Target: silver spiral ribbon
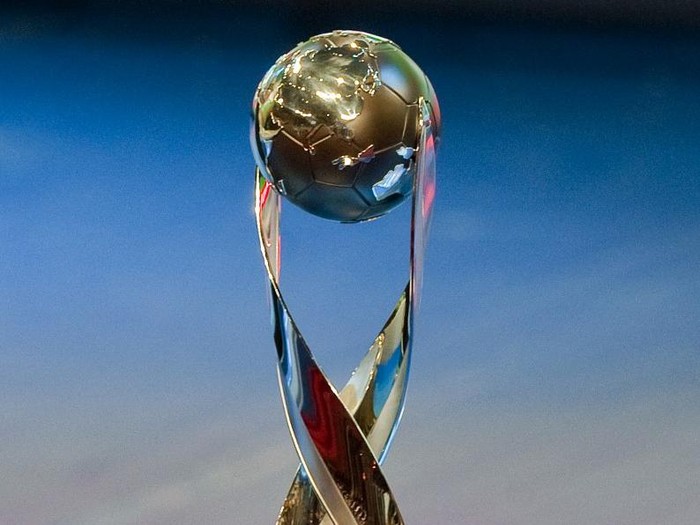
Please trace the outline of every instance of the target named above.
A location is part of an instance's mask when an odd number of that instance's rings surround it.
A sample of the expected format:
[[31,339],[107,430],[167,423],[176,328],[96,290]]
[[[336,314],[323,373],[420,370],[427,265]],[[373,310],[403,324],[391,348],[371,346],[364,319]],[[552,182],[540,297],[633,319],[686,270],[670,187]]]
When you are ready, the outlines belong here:
[[431,106],[420,100],[422,127],[416,157],[412,199],[410,258],[408,282],[393,311],[345,386],[338,392],[320,368],[291,316],[278,286],[281,262],[279,226],[281,198],[257,168],[255,189],[256,215],[260,244],[270,286],[272,319],[278,359],[278,380],[289,430],[301,463],[277,520],[277,525],[399,525],[405,523],[380,466],[385,458],[402,414],[410,364],[414,314],[419,302],[423,261],[435,190],[435,142]]

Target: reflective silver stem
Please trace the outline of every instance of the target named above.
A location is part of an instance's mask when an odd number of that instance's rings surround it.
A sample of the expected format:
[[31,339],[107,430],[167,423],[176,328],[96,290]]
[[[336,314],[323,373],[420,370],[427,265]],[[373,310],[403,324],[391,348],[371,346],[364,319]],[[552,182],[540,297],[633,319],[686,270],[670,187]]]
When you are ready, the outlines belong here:
[[256,215],[261,248],[270,286],[274,336],[278,357],[278,379],[288,425],[301,463],[278,518],[277,525],[398,525],[404,523],[380,466],[386,455],[402,414],[410,361],[414,311],[418,304],[425,245],[435,191],[435,147],[429,106],[421,100],[423,124],[415,169],[411,227],[410,270],[407,284],[393,311],[344,388],[338,393],[318,365],[288,311],[279,288],[280,253],[279,226],[281,198],[256,169]]

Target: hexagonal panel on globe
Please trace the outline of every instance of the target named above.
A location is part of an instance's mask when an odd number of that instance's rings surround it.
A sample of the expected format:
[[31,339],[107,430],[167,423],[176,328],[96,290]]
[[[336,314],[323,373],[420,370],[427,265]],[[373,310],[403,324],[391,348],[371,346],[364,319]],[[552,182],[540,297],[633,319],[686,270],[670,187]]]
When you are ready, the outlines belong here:
[[351,187],[341,187],[325,185],[319,182],[315,182],[300,194],[291,199],[306,209],[311,211],[315,214],[327,219],[342,221],[350,221],[355,220],[364,213],[368,205],[356,191]]
[[361,113],[348,124],[353,131],[353,140],[360,149],[364,149],[371,145],[375,151],[379,151],[402,141],[407,105],[404,101],[386,86],[381,85],[372,96],[365,97]]
[[367,201],[374,205],[386,200],[392,194],[408,195],[411,191],[412,185],[412,173],[409,169],[412,160],[404,158],[401,144],[398,144],[393,148],[375,156],[371,163],[361,169],[355,184],[355,187]]
[[285,195],[293,196],[307,188],[313,181],[311,174],[311,167],[308,153],[303,146],[287,136],[284,132],[280,132],[272,139],[272,147],[267,159],[267,166],[278,190]]
[[429,90],[425,76],[415,62],[391,44],[377,44],[373,50],[381,73],[381,80],[382,84],[389,86],[408,104],[416,103],[421,96]]
[[327,135],[321,139],[314,138],[322,141],[315,144],[309,157],[314,179],[319,182],[331,185],[345,187],[351,187],[355,180],[359,167],[362,163],[361,155],[362,151],[354,142],[343,138],[336,133],[329,131]]

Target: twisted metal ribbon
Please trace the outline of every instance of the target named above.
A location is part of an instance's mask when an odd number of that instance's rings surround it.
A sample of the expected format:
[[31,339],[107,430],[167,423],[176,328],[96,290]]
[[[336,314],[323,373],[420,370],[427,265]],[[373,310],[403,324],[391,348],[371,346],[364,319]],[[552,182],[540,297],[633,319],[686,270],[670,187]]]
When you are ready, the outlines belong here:
[[271,309],[278,360],[278,380],[289,429],[301,463],[278,517],[276,525],[400,525],[404,522],[380,466],[386,455],[402,414],[411,355],[414,310],[418,307],[426,239],[435,191],[435,146],[430,106],[421,100],[423,124],[417,153],[413,187],[409,277],[405,288],[384,326],[342,390],[338,393],[315,360],[286,306],[279,287],[280,258],[279,221],[281,197],[256,168],[256,215],[260,244],[270,286]]

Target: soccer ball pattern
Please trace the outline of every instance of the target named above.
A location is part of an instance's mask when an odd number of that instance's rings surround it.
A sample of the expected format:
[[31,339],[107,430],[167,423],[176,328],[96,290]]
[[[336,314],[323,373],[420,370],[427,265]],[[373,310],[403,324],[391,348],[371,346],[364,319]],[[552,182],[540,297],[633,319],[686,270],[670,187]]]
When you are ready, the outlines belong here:
[[342,222],[357,222],[379,217],[397,206],[411,194],[419,139],[425,116],[421,114],[421,103],[425,102],[432,111],[432,125],[435,134],[439,127],[439,110],[434,92],[427,78],[414,62],[393,43],[385,39],[359,32],[337,31],[311,38],[280,58],[261,81],[253,102],[253,122],[251,140],[257,163],[265,178],[290,201],[315,215]]

